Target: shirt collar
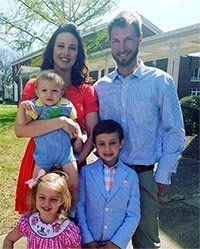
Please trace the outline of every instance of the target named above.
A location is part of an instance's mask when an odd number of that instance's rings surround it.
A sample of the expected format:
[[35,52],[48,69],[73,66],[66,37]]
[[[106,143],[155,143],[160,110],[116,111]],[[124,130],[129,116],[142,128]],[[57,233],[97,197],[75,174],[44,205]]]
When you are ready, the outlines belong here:
[[[63,98],[59,99],[61,100],[55,105],[57,105],[62,104],[60,105],[65,104],[69,103],[69,102],[67,99]],[[38,99],[36,99],[35,105],[38,106],[45,106],[41,101],[39,97]]]
[[[146,71],[146,66],[144,64],[142,60],[138,59],[138,65],[134,71],[129,75],[127,77],[141,78],[144,73],[145,69]],[[118,72],[117,68],[117,66],[113,72],[113,81],[115,81],[115,79],[122,77]]]
[[103,168],[109,169],[116,168],[117,170],[119,163],[120,159],[118,159],[118,162],[114,165],[112,167],[108,167],[106,164],[105,165],[101,159],[99,159],[100,163],[101,164]]

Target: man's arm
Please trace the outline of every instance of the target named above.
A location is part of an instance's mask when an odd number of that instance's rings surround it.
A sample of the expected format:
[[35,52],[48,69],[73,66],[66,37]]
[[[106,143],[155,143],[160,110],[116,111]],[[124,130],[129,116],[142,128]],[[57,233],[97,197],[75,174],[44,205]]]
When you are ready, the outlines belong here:
[[161,134],[162,144],[162,155],[158,162],[157,169],[155,175],[155,179],[158,184],[159,195],[160,193],[161,195],[166,188],[167,187],[162,185],[167,185],[171,184],[171,174],[176,172],[176,170],[178,163],[178,159],[180,155],[184,148],[184,142],[185,136],[183,120],[180,106],[179,102],[174,83],[171,77],[164,77],[164,82],[163,95],[160,101],[160,108],[161,130],[162,136]]

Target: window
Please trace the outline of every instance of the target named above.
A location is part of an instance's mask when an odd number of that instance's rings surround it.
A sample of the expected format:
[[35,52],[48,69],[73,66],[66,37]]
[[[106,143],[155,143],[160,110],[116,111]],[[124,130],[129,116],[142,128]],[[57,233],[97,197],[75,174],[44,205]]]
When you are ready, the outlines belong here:
[[200,80],[200,67],[196,68],[195,68],[192,73],[191,80],[193,82],[199,82]]
[[198,88],[192,88],[191,87],[190,92],[191,97],[193,94],[193,96],[196,95],[200,95],[200,89]]

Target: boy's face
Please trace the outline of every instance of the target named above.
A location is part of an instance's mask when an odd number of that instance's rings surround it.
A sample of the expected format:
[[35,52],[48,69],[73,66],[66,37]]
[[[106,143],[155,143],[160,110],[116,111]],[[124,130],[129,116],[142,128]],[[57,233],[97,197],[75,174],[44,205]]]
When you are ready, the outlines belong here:
[[36,94],[39,99],[40,97],[41,102],[45,105],[52,106],[58,103],[60,100],[62,96],[63,92],[60,86],[58,86],[55,82],[46,80],[39,80],[38,85],[37,83]]
[[112,133],[108,134],[105,133],[97,135],[96,138],[95,146],[97,150],[99,156],[106,165],[112,167],[110,166],[114,166],[117,163],[118,159],[118,155],[120,150],[122,147],[124,141],[123,139],[120,143],[119,137],[117,132]]

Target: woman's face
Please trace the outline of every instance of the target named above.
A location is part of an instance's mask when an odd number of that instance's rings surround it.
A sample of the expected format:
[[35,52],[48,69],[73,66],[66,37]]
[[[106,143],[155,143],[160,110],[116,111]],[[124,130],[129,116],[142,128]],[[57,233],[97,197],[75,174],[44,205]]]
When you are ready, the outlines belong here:
[[76,38],[73,34],[67,32],[63,32],[58,35],[55,41],[54,49],[53,54],[54,65],[54,69],[60,71],[71,71],[73,65],[75,64],[77,56],[78,50],[78,42]]

